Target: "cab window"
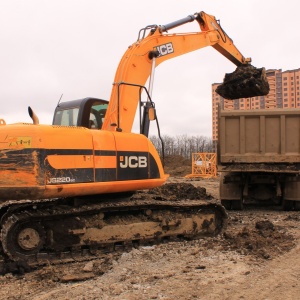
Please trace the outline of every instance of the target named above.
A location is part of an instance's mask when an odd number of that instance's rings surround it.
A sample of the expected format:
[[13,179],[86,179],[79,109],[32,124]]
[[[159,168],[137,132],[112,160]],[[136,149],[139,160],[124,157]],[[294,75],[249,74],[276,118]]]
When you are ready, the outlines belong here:
[[77,126],[78,115],[79,111],[79,107],[75,107],[73,108],[69,108],[64,110],[60,110],[56,112],[53,124],[55,125],[70,126]]
[[95,103],[95,104],[91,106],[91,109],[89,119],[89,128],[94,129],[101,129],[104,119],[108,104],[106,103],[101,104],[97,103]]

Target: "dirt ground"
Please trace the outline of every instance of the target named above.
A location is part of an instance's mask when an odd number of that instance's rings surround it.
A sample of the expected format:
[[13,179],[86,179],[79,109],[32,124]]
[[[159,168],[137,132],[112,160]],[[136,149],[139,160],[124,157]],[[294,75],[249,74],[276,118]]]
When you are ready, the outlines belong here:
[[[94,299],[118,299],[122,300],[161,299],[165,300],[180,299],[261,299],[268,300],[299,299],[300,289],[298,282],[300,278],[300,212],[283,212],[277,207],[263,206],[248,206],[242,211],[228,211],[228,225],[224,233],[216,237],[189,241],[173,242],[152,246],[143,247],[119,254],[109,254],[100,258],[86,262],[65,264],[56,266],[48,265],[40,269],[22,275],[8,274],[0,277],[0,284],[1,288],[0,299],[60,300],[73,299],[81,300]],[[208,202],[211,198],[218,199],[218,179],[189,179],[182,177],[182,171],[174,167],[172,177],[167,181],[180,187],[193,185]],[[163,192],[167,195],[168,191],[166,188]],[[184,172],[189,172],[187,167]]]

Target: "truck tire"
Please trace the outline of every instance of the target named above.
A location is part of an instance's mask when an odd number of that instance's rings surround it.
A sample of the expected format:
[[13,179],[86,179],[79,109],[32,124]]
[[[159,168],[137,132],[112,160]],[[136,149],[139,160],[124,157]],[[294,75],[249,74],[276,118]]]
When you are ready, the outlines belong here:
[[221,204],[226,208],[224,209],[231,210],[243,210],[243,201],[241,200],[221,200]]
[[282,206],[282,210],[287,211],[292,211],[294,208],[294,202],[293,200],[289,200],[283,199]]
[[231,209],[234,210],[243,210],[243,201],[242,199],[240,200],[232,200],[231,203]]
[[299,211],[300,209],[300,201],[295,201],[294,203],[294,207],[295,211]]
[[231,210],[231,202],[233,201],[229,200],[221,200],[221,204],[226,208],[224,209]]

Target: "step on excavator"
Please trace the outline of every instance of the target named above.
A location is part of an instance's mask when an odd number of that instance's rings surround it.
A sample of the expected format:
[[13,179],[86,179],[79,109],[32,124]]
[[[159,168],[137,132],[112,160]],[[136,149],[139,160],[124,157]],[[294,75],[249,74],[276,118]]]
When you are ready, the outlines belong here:
[[[35,112],[29,106],[29,113],[33,120],[32,124],[25,123],[7,124],[4,119],[0,119],[0,240],[1,269],[4,273],[8,265],[31,269],[48,262],[55,264],[60,262],[83,260],[94,255],[151,243],[159,243],[165,240],[190,239],[220,234],[226,223],[226,212],[220,204],[200,200],[172,201],[165,201],[148,197],[134,197],[137,190],[148,190],[163,185],[169,176],[164,173],[163,165],[157,151],[147,137],[149,132],[150,121],[155,120],[158,125],[154,102],[151,98],[155,68],[162,62],[204,47],[211,46],[240,68],[246,68],[249,79],[242,78],[241,84],[246,85],[247,97],[266,94],[265,90],[257,87],[261,82],[263,87],[266,83],[264,68],[258,70],[259,75],[255,77],[254,89],[251,80],[250,59],[245,59],[222,28],[214,16],[201,12],[162,26],[152,25],[139,30],[138,39],[125,52],[117,69],[109,101],[95,98],[87,98],[59,103],[56,108],[52,125],[41,125]],[[169,30],[193,21],[197,22],[201,31],[190,33],[168,33]],[[132,128],[135,116],[138,111],[140,119],[140,134],[133,133]],[[232,88],[225,97],[235,97]],[[241,97],[243,89],[238,89],[238,97]],[[147,101],[142,101],[141,94],[146,95]],[[149,79],[149,88],[144,87]],[[239,85],[236,79],[235,86]]]

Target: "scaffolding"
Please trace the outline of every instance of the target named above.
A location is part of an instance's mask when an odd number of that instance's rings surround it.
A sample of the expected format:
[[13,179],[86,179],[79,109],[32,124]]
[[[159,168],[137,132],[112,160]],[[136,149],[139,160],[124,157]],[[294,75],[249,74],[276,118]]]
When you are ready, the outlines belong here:
[[192,173],[184,177],[191,178],[195,177],[208,178],[213,178],[217,177],[216,155],[216,154],[217,153],[192,153]]

